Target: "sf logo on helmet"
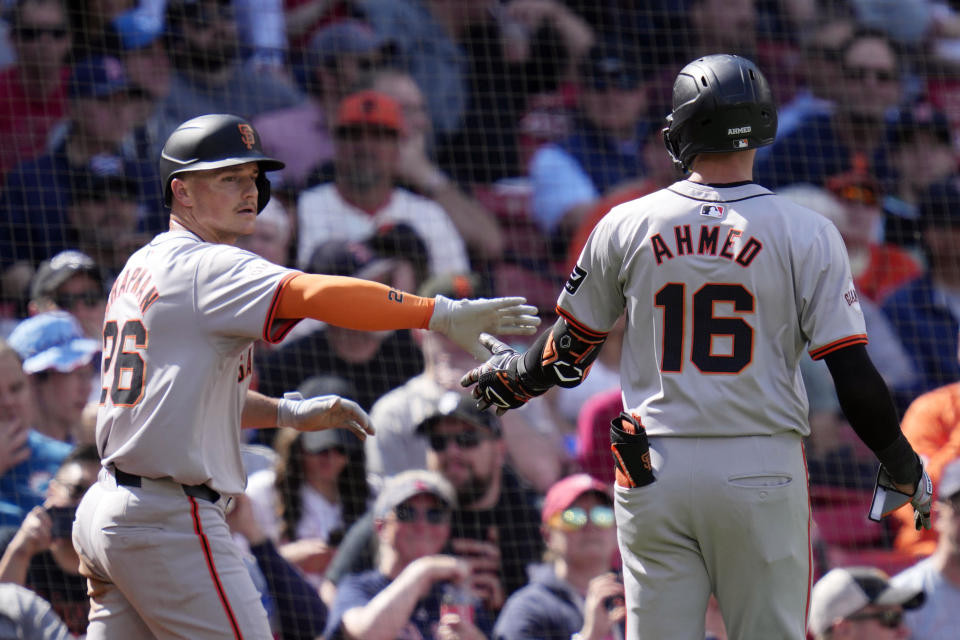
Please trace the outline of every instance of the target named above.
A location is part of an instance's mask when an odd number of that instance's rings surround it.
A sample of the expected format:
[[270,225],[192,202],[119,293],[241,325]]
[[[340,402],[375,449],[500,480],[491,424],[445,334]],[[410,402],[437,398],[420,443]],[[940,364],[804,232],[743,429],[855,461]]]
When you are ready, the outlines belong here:
[[256,137],[253,128],[248,124],[242,123],[237,125],[240,132],[242,141],[248,149],[253,149],[256,143]]

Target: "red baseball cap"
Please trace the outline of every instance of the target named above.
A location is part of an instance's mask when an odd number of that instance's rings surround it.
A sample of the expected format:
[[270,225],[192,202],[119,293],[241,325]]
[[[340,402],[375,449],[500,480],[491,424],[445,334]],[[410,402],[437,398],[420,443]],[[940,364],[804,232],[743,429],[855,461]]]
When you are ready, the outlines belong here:
[[346,96],[340,104],[336,121],[336,128],[359,126],[374,126],[399,132],[403,131],[403,120],[401,110],[397,102],[385,94],[370,90],[366,90]]
[[582,495],[589,492],[598,492],[610,499],[609,487],[604,483],[586,473],[578,473],[561,479],[552,485],[545,496],[542,509],[542,522],[547,525],[551,518],[567,509]]

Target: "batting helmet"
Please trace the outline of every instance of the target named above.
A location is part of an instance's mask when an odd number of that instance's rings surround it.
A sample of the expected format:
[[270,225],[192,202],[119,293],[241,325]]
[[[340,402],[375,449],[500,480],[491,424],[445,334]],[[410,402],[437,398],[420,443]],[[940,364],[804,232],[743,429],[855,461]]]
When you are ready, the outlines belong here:
[[250,124],[242,118],[228,114],[208,114],[191,119],[183,123],[168,137],[163,148],[159,165],[163,185],[164,199],[167,206],[172,206],[171,179],[182,173],[215,169],[251,162],[258,162],[260,171],[256,184],[258,191],[258,213],[263,210],[270,198],[270,183],[264,172],[281,169],[285,166],[283,162],[266,156],[262,150],[259,136]]
[[777,128],[777,114],[769,84],[754,63],[740,56],[725,54],[717,54],[703,57],[689,63],[680,71],[673,85],[672,113],[666,117],[666,126],[663,130],[665,146],[675,162],[686,169],[696,154],[747,150],[773,143]]

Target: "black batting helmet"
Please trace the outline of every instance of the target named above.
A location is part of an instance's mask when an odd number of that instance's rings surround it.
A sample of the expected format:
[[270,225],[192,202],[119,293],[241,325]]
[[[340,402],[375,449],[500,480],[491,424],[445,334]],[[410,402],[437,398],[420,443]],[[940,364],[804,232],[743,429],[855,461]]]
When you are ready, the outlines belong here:
[[753,62],[737,55],[717,54],[703,57],[689,63],[680,71],[673,85],[672,112],[666,119],[666,126],[663,131],[665,144],[673,160],[684,168],[688,168],[693,157],[698,154],[747,150],[773,143],[777,128],[777,114],[769,84]]
[[258,190],[258,213],[263,210],[270,198],[270,183],[264,172],[281,169],[285,166],[283,162],[266,156],[262,150],[259,135],[245,119],[229,114],[208,114],[191,119],[181,124],[167,139],[161,153],[159,168],[163,184],[164,199],[167,206],[172,204],[171,182],[174,177],[182,173],[221,168],[251,162],[258,162],[260,171],[256,183]]

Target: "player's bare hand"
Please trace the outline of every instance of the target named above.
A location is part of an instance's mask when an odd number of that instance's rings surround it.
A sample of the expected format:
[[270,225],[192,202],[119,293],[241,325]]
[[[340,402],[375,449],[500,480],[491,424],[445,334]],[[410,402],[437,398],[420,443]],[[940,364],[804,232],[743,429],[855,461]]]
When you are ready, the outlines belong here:
[[38,553],[50,548],[52,540],[52,521],[43,506],[36,506],[26,516],[9,544],[10,549],[17,553],[22,553],[27,557],[32,557]]
[[466,373],[461,379],[461,386],[468,387],[477,384],[472,393],[480,410],[484,410],[491,406],[495,406],[497,415],[501,415],[509,409],[518,408],[534,397],[544,392],[529,389],[521,383],[518,366],[522,355],[508,345],[488,334],[480,334],[480,344],[492,354],[483,364]]
[[29,428],[18,419],[0,420],[0,476],[30,457],[30,450],[27,444]]
[[616,574],[611,572],[603,574],[592,579],[588,586],[584,608],[584,620],[583,627],[580,632],[584,639],[598,639],[607,637],[610,633],[611,626],[623,620],[626,615],[623,584]]
[[429,323],[429,329],[442,333],[447,336],[479,360],[485,359],[488,355],[479,341],[482,333],[532,335],[541,322],[535,307],[527,305],[524,297],[510,297],[486,299],[473,299],[453,300],[439,295],[434,298],[435,302],[434,310]]
[[334,395],[325,395],[304,399],[300,393],[288,393],[278,402],[277,426],[290,427],[303,431],[316,431],[334,428],[347,428],[363,441],[368,435],[374,435],[375,431],[366,412],[354,401]]

